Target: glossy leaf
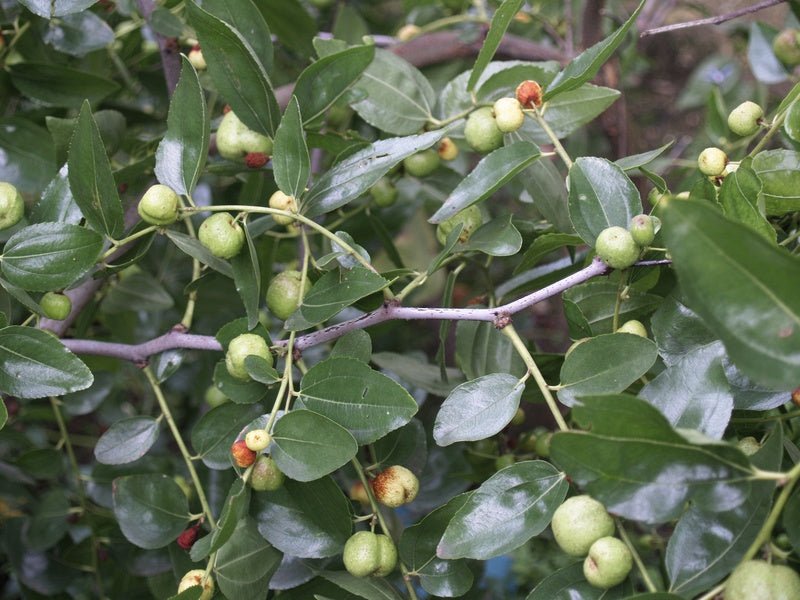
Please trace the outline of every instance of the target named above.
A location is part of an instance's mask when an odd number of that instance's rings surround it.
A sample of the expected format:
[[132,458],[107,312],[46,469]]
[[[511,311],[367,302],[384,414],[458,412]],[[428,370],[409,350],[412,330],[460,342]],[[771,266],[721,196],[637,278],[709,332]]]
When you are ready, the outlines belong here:
[[266,72],[270,73],[273,67],[273,56],[274,52],[271,33],[267,24],[258,6],[252,0],[203,0],[202,5],[204,9],[227,24],[240,35],[250,47],[258,61]]
[[278,419],[273,432],[274,445],[272,455],[280,469],[290,478],[303,482],[313,481],[336,470],[354,457],[358,449],[358,445],[355,439],[346,429],[324,416],[308,410],[294,410]]
[[214,369],[214,383],[224,395],[231,399],[234,403],[241,404],[251,404],[259,401],[267,394],[267,390],[266,386],[255,380],[250,380],[246,381],[233,377],[227,370],[224,359],[218,362]]
[[182,251],[192,257],[198,259],[201,263],[210,267],[223,275],[232,279],[234,276],[233,270],[230,263],[211,254],[198,240],[180,232],[168,229],[164,231],[168,238]]
[[538,147],[528,142],[520,142],[498,149],[485,156],[452,192],[444,203],[428,221],[437,224],[451,217],[462,210],[487,198],[512,179],[521,171],[539,158],[540,154]]
[[406,383],[442,397],[447,396],[454,387],[464,381],[463,377],[457,369],[447,369],[447,381],[443,380],[439,367],[414,356],[390,352],[373,353],[372,361],[380,367],[395,374]]
[[264,596],[264,592],[269,586],[269,581],[280,565],[282,555],[258,534],[255,523],[251,517],[246,517],[239,521],[230,539],[218,550],[215,561],[215,569],[216,583],[220,590],[226,597],[241,600],[258,600]]
[[471,321],[459,321],[456,327],[456,358],[458,365],[468,380],[476,379],[482,376],[494,373],[509,373],[520,379],[527,371],[524,363],[514,348],[509,338],[496,329],[493,324],[487,322]]
[[520,174],[520,181],[533,202],[534,207],[550,222],[554,225],[558,232],[571,233],[575,230],[569,217],[568,200],[568,194],[564,184],[564,180],[551,160],[540,160],[535,162]]
[[154,311],[166,310],[173,307],[174,303],[172,298],[160,282],[154,277],[145,271],[128,274],[109,289],[108,294],[102,301],[102,311],[108,314],[117,314],[131,310]]
[[87,100],[81,107],[80,115],[71,141],[68,161],[70,186],[75,200],[87,221],[92,228],[116,239],[122,236],[124,228],[122,207],[109,161],[96,123]]
[[315,20],[309,14],[299,0],[260,0],[257,5],[268,24],[271,30],[282,44],[303,56],[309,57],[313,51],[312,40],[317,32]]
[[659,349],[659,354],[664,362],[669,366],[678,363],[684,355],[700,347],[713,343],[717,339],[696,314],[683,304],[672,298],[667,298],[653,315],[651,321],[653,334]]
[[587,244],[593,246],[599,233],[610,226],[619,226],[627,229],[632,217],[643,212],[638,190],[621,168],[606,159],[590,157],[583,157],[576,160],[569,172],[569,215],[575,230]]
[[24,534],[26,545],[29,549],[36,551],[49,549],[56,545],[67,532],[69,528],[70,502],[66,495],[66,489],[54,487],[48,490],[35,501]]
[[583,573],[583,561],[579,561],[552,573],[539,582],[526,598],[526,600],[619,600],[630,597],[630,585],[625,583],[610,590],[603,589],[590,585]]
[[512,375],[498,373],[484,376],[464,383],[455,388],[442,404],[436,417],[433,430],[433,436],[437,444],[444,446],[461,441],[477,441],[491,436],[502,430],[510,421],[518,409],[521,396],[525,386],[518,378]]
[[660,156],[674,144],[674,141],[670,141],[660,147],[653,150],[621,158],[615,161],[615,164],[625,171],[633,170],[648,165]]
[[159,421],[149,416],[138,416],[119,420],[111,425],[98,440],[94,450],[95,457],[100,463],[111,465],[124,464],[135,461],[145,455],[159,437]]
[[466,243],[457,245],[455,251],[478,251],[491,256],[512,256],[520,250],[523,240],[519,232],[512,222],[512,215],[509,214],[495,218],[479,227],[470,237]]
[[167,123],[167,131],[159,144],[156,154],[155,173],[160,183],[168,186],[181,195],[191,195],[203,170],[208,152],[210,125],[204,94],[194,69],[186,58],[181,58],[181,74],[171,100]]
[[0,400],[0,429],[1,431],[8,421],[8,411],[4,401],[1,397]]
[[747,55],[753,75],[761,82],[767,84],[775,84],[785,81],[788,76],[786,69],[775,55],[772,48],[773,29],[764,24],[753,21],[750,25],[748,39]]
[[58,339],[44,331],[28,327],[11,326],[0,329],[0,389],[3,393],[21,398],[41,398],[49,396],[57,396],[85,389],[91,386],[94,379],[92,373],[83,362],[65,348]]
[[23,5],[36,15],[45,18],[61,17],[80,12],[94,4],[98,0],[19,0]]
[[344,571],[325,571],[320,574],[324,578],[357,597],[367,600],[402,600],[402,596],[398,592],[390,583],[383,579],[379,578],[364,578],[356,577]]
[[572,248],[580,245],[584,243],[580,236],[564,233],[548,233],[536,237],[533,242],[525,252],[520,263],[515,269],[514,273],[519,273],[532,268],[538,264],[543,258],[559,249],[567,247]]
[[50,106],[78,109],[85,103],[97,103],[118,90],[120,86],[113,81],[90,72],[74,69],[61,65],[25,61],[24,63],[6,66],[14,86],[24,94],[43,104]]
[[288,479],[282,488],[271,492],[255,494],[253,499],[254,511],[259,533],[277,549],[289,555],[305,558],[324,558],[340,554],[352,532],[351,510],[350,503],[332,478],[325,477],[306,483],[301,483]]
[[665,240],[672,254],[675,268],[688,305],[701,316],[706,325],[722,340],[733,362],[748,376],[758,383],[791,389],[796,383],[796,375],[800,370],[800,296],[796,292],[796,283],[800,278],[800,260],[779,249],[748,228],[723,217],[715,209],[700,202],[689,201],[669,205],[663,214]]
[[224,470],[231,468],[230,448],[241,430],[255,418],[261,414],[262,408],[257,405],[243,405],[232,403],[227,403],[210,410],[202,416],[192,430],[191,435],[191,442],[195,453],[209,469]]
[[395,465],[402,465],[417,473],[421,473],[425,466],[428,453],[428,438],[423,423],[414,417],[408,424],[388,434],[373,444],[372,448],[375,462],[386,466]]
[[310,171],[310,161],[302,124],[302,119],[299,105],[297,101],[297,96],[293,96],[288,105],[280,125],[275,135],[272,163],[275,181],[281,191],[290,196],[298,198],[303,194],[307,183]]
[[521,0],[505,0],[493,15],[490,27],[479,53],[472,68],[467,86],[467,91],[473,91],[476,85],[484,71],[494,55],[502,40],[510,24],[524,2]]
[[366,363],[350,358],[329,358],[313,366],[303,377],[300,390],[300,398],[308,409],[325,416],[347,429],[360,445],[371,443],[409,422],[418,409],[416,402],[404,388],[386,376],[373,370]]
[[754,171],[741,165],[737,170],[727,175],[723,181],[719,194],[719,200],[725,216],[732,220],[744,224],[765,237],[769,241],[776,242],[776,232],[763,215],[759,212],[758,205],[762,186],[758,177]]
[[44,41],[60,52],[80,57],[90,52],[104,48],[113,43],[114,39],[114,31],[102,18],[90,11],[86,10],[66,15],[59,19],[51,19],[43,36]]
[[73,197],[68,180],[68,165],[64,164],[52,181],[48,184],[39,200],[34,206],[31,212],[30,219],[33,223],[50,222],[70,223],[76,225],[82,220],[83,216]]
[[558,390],[558,398],[562,403],[573,405],[580,396],[617,393],[624,390],[648,371],[656,361],[657,355],[656,345],[648,339],[628,333],[616,333],[596,336],[587,340],[578,346],[567,356],[561,369],[560,378],[562,388]]
[[188,15],[203,48],[203,54],[208,66],[208,71],[217,89],[230,105],[240,120],[252,130],[271,137],[275,134],[280,118],[280,111],[268,77],[261,62],[239,32],[223,21],[198,6],[193,0],[186,4]]
[[800,210],[800,192],[798,187],[800,183],[800,153],[793,151],[780,149],[760,152],[753,158],[752,167],[763,184],[762,191],[767,215],[782,215],[786,213]]
[[[563,294],[564,301],[573,303],[581,312],[594,335],[612,332],[614,315],[619,288],[617,284],[609,281],[592,281],[572,287]],[[626,292],[626,298],[620,302],[618,316],[619,325],[630,319],[642,319],[661,304],[662,299],[658,296],[633,290]]]
[[769,410],[785,404],[788,390],[771,388],[759,385],[746,376],[725,356],[723,360],[723,366],[734,401],[734,408],[740,410]]
[[643,400],[624,395],[582,397],[572,411],[573,418],[584,431],[557,432],[553,435],[550,451],[551,460],[564,470],[575,484],[605,505],[609,512],[626,518],[649,523],[663,523],[679,516],[688,500],[707,511],[719,512],[733,509],[745,501],[750,489],[748,478],[751,473],[747,459],[739,450],[726,444],[710,443],[706,437],[694,444],[677,433],[659,411]]
[[347,333],[338,339],[331,351],[330,358],[343,357],[347,357],[356,359],[369,364],[372,353],[372,345],[370,336],[366,331],[360,330],[355,330]]
[[571,61],[565,69],[559,73],[546,90],[542,100],[546,102],[560,94],[576,88],[590,80],[596,75],[600,68],[610,57],[616,49],[622,42],[644,6],[646,0],[642,0],[637,8],[625,22],[613,33],[608,37],[587,49]]
[[116,478],[113,485],[114,514],[125,537],[132,543],[140,548],[151,549],[161,548],[174,540],[185,528],[189,519],[189,508],[185,494],[174,480],[169,476],[160,474],[143,474]]
[[192,560],[196,562],[204,559],[211,553],[216,551],[231,538],[239,522],[245,518],[248,512],[251,494],[251,488],[241,479],[237,479],[230,488],[217,522],[216,526],[210,535],[210,540],[208,544],[195,544],[192,548],[190,553]]
[[243,250],[236,256],[229,260],[233,271],[236,288],[244,305],[248,321],[248,330],[253,328],[259,323],[259,309],[261,301],[261,274],[257,251],[249,231],[245,226],[244,230],[247,252]]
[[13,284],[30,291],[45,291],[64,289],[84,275],[93,267],[102,249],[103,238],[92,230],[69,224],[43,223],[25,227],[10,237],[5,246],[2,256],[2,271],[6,279]]
[[796,142],[800,141],[800,103],[794,102],[790,107],[787,112],[784,124],[784,129],[788,137]]
[[446,134],[446,130],[438,130],[417,135],[379,140],[362,150],[342,160],[318,179],[306,197],[301,207],[301,213],[310,218],[325,214],[343,206],[365,192],[393,167],[409,156],[434,145]]
[[0,145],[4,152],[4,160],[0,162],[0,179],[17,187],[20,192],[38,195],[56,174],[58,167],[55,160],[54,148],[45,129],[21,117],[0,118]]
[[553,513],[565,498],[568,488],[565,476],[546,461],[524,461],[501,470],[488,479],[476,490],[470,493],[467,500],[450,521],[437,548],[437,556],[441,558],[465,558],[486,559],[506,553],[520,546],[532,537],[541,533],[550,522]]

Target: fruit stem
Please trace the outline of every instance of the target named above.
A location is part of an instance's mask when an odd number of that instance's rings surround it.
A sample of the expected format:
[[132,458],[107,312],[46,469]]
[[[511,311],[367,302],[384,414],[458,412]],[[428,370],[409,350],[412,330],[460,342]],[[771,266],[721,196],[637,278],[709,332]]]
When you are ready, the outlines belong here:
[[530,373],[534,378],[558,426],[561,431],[568,431],[569,427],[564,419],[550,390],[546,381],[540,371],[527,347],[514,328],[512,323],[510,323],[501,330],[510,340],[520,356],[525,363]]
[[451,25],[457,25],[463,23],[473,23],[488,24],[490,20],[485,16],[464,14],[454,15],[455,16],[444,17],[420,27],[417,36],[441,29],[445,28]]
[[183,458],[197,493],[198,498],[206,518],[211,528],[214,529],[216,525],[215,521],[197,472],[191,459],[187,448],[185,444],[164,396],[159,383],[149,366],[146,366],[143,370],[156,398],[162,413],[169,427],[175,441]]
[[156,225],[152,225],[143,229],[138,232],[120,240],[111,240],[111,247],[105,252],[101,258],[101,261],[105,261],[109,257],[115,253],[120,247],[147,235],[153,232],[160,227]]
[[749,157],[753,157],[766,146],[769,141],[780,128],[782,125],[788,113],[791,104],[778,115],[775,116],[770,127],[767,131],[748,155]]
[[717,597],[724,589],[724,584],[720,584],[702,596],[698,597],[697,600],[711,600]]
[[466,117],[477,108],[473,106],[447,118],[442,120],[433,119],[428,122],[436,129],[440,129],[458,120],[462,119]]
[[621,539],[625,543],[629,550],[644,582],[644,583],[650,593],[656,593],[658,590],[651,578],[637,550],[631,540],[622,522],[619,518],[615,518],[615,523]]
[[555,150],[569,170],[572,166],[573,162],[555,133],[543,117],[538,108],[534,108],[522,111],[528,114],[532,114],[534,119],[551,140]]
[[284,372],[279,389],[272,407],[268,421],[264,428],[272,435],[274,426],[281,403],[285,393],[287,398],[287,407],[291,394],[286,392],[291,376],[291,356],[294,339],[296,333],[292,330],[287,345],[287,353],[284,368]]
[[[187,304],[181,322],[186,331],[190,330],[192,324],[194,311],[197,297],[197,289],[192,289],[188,295]],[[192,281],[199,279],[201,275],[201,264],[197,258],[193,258],[192,263]],[[191,238],[197,239],[196,231],[191,219],[185,219],[184,222],[187,232]],[[189,196],[189,201],[192,207],[194,204]]]
[[623,292],[625,285],[626,277],[621,277],[619,282],[616,296],[613,316],[612,323],[612,332],[616,332],[619,327],[619,319],[621,307]]

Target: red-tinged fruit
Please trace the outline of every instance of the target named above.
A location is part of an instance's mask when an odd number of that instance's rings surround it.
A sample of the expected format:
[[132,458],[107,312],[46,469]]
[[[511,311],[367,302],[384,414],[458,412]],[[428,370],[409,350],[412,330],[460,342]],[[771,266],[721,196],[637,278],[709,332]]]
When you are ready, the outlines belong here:
[[378,501],[388,507],[395,508],[411,502],[415,499],[419,490],[419,479],[408,469],[399,465],[389,467],[380,473],[372,480],[371,485],[374,495]]
[[270,156],[264,153],[260,152],[250,152],[245,155],[245,164],[248,168],[253,169],[257,169],[262,167],[268,163]]
[[199,536],[200,524],[198,523],[184,530],[177,538],[177,543],[183,550],[190,550],[198,538]]
[[198,600],[210,600],[214,595],[215,586],[212,577],[206,574],[205,570],[201,569],[195,569],[187,572],[182,578],[177,589],[179,594],[193,587],[198,586],[202,586],[202,592]]
[[245,440],[237,440],[231,447],[231,454],[235,465],[241,468],[247,468],[255,462],[257,455],[254,451],[247,447]]
[[525,80],[517,86],[515,93],[516,98],[523,108],[541,107],[543,92],[541,85],[537,82],[533,80]]

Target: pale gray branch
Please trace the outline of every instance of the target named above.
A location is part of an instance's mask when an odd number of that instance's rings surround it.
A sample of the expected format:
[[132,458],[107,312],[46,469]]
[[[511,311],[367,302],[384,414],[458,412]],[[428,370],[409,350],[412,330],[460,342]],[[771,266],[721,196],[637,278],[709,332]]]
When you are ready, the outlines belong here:
[[708,25],[717,25],[742,16],[756,12],[785,2],[787,0],[765,0],[756,4],[734,11],[712,17],[679,23],[658,27],[644,31],[639,35],[642,37],[694,27]]

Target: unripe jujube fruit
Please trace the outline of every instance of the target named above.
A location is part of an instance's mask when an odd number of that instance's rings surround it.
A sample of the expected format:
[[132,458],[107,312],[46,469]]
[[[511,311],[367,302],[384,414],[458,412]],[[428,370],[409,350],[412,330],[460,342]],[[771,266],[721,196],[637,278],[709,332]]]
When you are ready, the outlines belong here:
[[360,502],[362,504],[367,505],[370,503],[368,494],[364,485],[361,481],[357,481],[350,487],[349,494],[350,499],[354,501]]
[[437,147],[437,151],[441,159],[445,161],[452,161],[458,156],[459,152],[458,146],[454,143],[452,139],[448,137],[444,137],[439,143]]
[[178,588],[178,593],[185,591],[194,586],[202,586],[203,590],[198,600],[209,600],[213,597],[215,588],[214,581],[210,575],[207,576],[205,570],[201,569],[194,569],[185,573],[180,582]]
[[617,269],[625,269],[634,264],[637,260],[641,251],[639,247],[628,230],[618,226],[613,226],[605,229],[598,235],[595,245],[595,249],[599,257],[611,267]]
[[271,156],[273,149],[273,141],[268,137],[251,130],[243,123],[239,119],[232,110],[225,114],[217,130],[216,139],[217,150],[222,157],[230,160],[239,161],[243,160],[248,153],[260,153]]
[[436,234],[437,240],[443,245],[446,243],[447,237],[459,224],[463,225],[458,241],[464,244],[482,224],[482,216],[478,205],[471,205],[437,225]]
[[[270,197],[268,201],[268,206],[271,208],[296,213],[298,212],[298,206],[296,200],[293,196],[288,195],[278,189]],[[295,221],[292,217],[281,215],[273,214],[272,217],[275,222],[281,225],[287,225]]]
[[616,537],[609,536],[598,539],[590,548],[583,567],[584,576],[592,586],[604,589],[608,589],[620,584],[626,579],[632,568],[633,564],[632,555],[626,544]]
[[9,183],[5,182],[0,182],[0,230],[6,229],[15,225],[21,220],[24,215],[24,202],[16,187]]
[[257,491],[274,491],[282,487],[285,477],[284,473],[280,470],[272,457],[264,455],[260,455],[256,460],[251,473],[249,481],[252,488]]
[[646,338],[648,337],[646,328],[640,321],[636,320],[628,320],[618,328],[616,332],[619,333],[626,333],[635,335]]
[[72,303],[70,298],[64,294],[53,292],[46,292],[40,300],[40,305],[45,317],[54,320],[65,320],[70,313],[72,307]]
[[725,168],[728,162],[727,154],[720,149],[715,147],[711,147],[703,150],[698,157],[697,161],[700,172],[707,176],[714,177],[720,176],[725,172]]
[[728,125],[731,131],[740,136],[748,136],[757,132],[759,128],[759,121],[763,116],[763,110],[761,106],[751,101],[746,101],[735,108],[731,111],[728,117]]
[[760,560],[748,560],[736,567],[729,577],[725,585],[724,600],[773,600],[773,567],[767,562]]
[[414,24],[406,24],[401,27],[398,31],[396,35],[397,39],[402,42],[408,41],[419,35],[421,31],[420,27]]
[[227,370],[231,376],[241,380],[250,380],[250,376],[247,371],[245,365],[245,359],[249,356],[256,356],[262,358],[267,361],[271,367],[273,359],[265,339],[257,334],[246,333],[237,336],[229,342],[225,358],[225,363]]
[[371,485],[374,495],[378,501],[388,507],[395,508],[413,501],[419,490],[419,480],[409,469],[399,465],[389,467],[380,473],[372,480]]
[[[287,270],[278,274],[271,280],[266,293],[266,300],[267,306],[271,313],[281,320],[286,320],[298,307],[311,288],[311,284],[307,278],[303,281],[301,272],[294,270]],[[301,286],[303,289],[301,297]]]
[[369,576],[384,577],[393,571],[397,563],[397,550],[392,541],[388,536],[365,531],[361,531],[352,535],[346,542],[343,553],[343,560],[346,570],[352,575],[358,577],[365,577]]
[[792,68],[800,64],[800,46],[798,38],[798,30],[794,29],[785,29],[775,36],[772,47],[775,55],[786,67]]
[[795,570],[788,566],[784,565],[772,565],[772,583],[774,591],[773,600],[791,600],[800,598],[800,576]]
[[229,399],[219,388],[214,385],[210,385],[205,391],[204,398],[207,404],[212,408],[222,405],[229,401]]
[[751,456],[758,452],[761,448],[761,446],[756,438],[752,436],[747,436],[737,441],[737,448],[741,451],[747,456]]
[[427,149],[409,156],[403,160],[403,166],[406,173],[415,177],[424,177],[434,172],[438,167],[440,163],[440,159],[437,151],[431,149]]
[[155,184],[148,189],[140,200],[137,209],[138,213],[143,220],[149,224],[162,226],[171,224],[177,220],[180,201],[178,194],[169,187],[161,184]]
[[535,446],[535,451],[538,456],[542,458],[546,458],[549,457],[551,444],[553,433],[552,431],[545,431],[538,434],[537,435]]
[[241,468],[246,468],[253,464],[257,458],[257,454],[249,448],[244,440],[238,440],[233,443],[231,447],[231,453],[234,464]]
[[387,207],[394,204],[398,195],[398,191],[392,182],[388,177],[381,177],[377,182],[370,187],[369,192],[375,205],[379,207]]
[[580,495],[569,498],[557,508],[553,515],[551,525],[554,537],[557,543],[563,551],[572,556],[586,556],[591,546],[599,539],[613,535],[615,529],[613,520],[601,503],[587,495]]
[[272,438],[268,431],[264,429],[253,429],[255,430],[248,431],[245,436],[245,441],[248,448],[253,451],[258,453],[265,449],[270,445]]
[[198,239],[212,254],[220,258],[229,259],[239,254],[245,242],[245,232],[229,213],[216,213],[205,220],[198,229]]
[[503,144],[503,133],[498,126],[491,107],[481,107],[471,113],[468,117],[465,126],[464,133],[468,145],[476,151],[482,153],[487,153],[500,148]]
[[497,126],[502,132],[507,133],[514,132],[522,126],[525,117],[520,104],[516,98],[505,97],[499,99],[494,103],[493,108],[494,115]]
[[199,44],[191,49],[187,56],[187,58],[196,71],[206,70],[207,66],[202,50]]
[[522,107],[527,108],[540,107],[542,104],[542,100],[543,92],[540,84],[533,80],[525,80],[518,85],[515,91],[516,98]]
[[644,247],[649,246],[653,241],[655,237],[655,224],[653,218],[645,214],[639,214],[632,218],[628,228],[634,240],[639,246]]

